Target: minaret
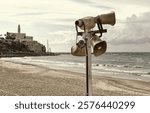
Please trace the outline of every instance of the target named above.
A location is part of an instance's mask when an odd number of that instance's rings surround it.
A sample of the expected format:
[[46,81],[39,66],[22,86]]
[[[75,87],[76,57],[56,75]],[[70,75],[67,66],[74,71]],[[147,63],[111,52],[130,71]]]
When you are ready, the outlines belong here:
[[18,33],[21,33],[20,23],[18,26]]

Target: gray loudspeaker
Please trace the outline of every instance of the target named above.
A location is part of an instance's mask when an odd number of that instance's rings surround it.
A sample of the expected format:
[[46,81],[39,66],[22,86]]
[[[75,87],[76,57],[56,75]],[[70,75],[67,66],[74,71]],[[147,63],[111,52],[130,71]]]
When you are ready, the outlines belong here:
[[85,26],[85,29],[89,29],[89,30],[95,27],[95,21],[94,17],[88,16],[89,17],[85,17],[76,21],[75,24],[79,26],[80,28],[80,29],[84,30],[84,28]]
[[95,23],[98,23],[98,19],[102,20],[101,21],[101,24],[106,24],[115,25],[116,21],[115,12],[110,12],[110,13],[98,15],[97,17],[90,17],[92,16],[85,17],[76,21],[75,23],[79,28],[80,26],[80,29],[84,30],[84,26],[85,28],[86,29],[91,29],[95,27]]
[[84,40],[80,40],[76,45],[75,47],[74,45],[71,49],[71,54],[75,56],[85,56],[86,54],[86,48]]
[[106,41],[102,41],[98,36],[94,35],[91,39],[91,44],[93,48],[93,53],[96,57],[97,56],[101,55],[105,53],[107,48],[107,44]]
[[[97,35],[94,35],[91,39],[91,44],[93,48],[93,53],[96,57],[97,56],[101,55],[105,53],[107,48],[107,44],[106,41],[101,40]],[[75,56],[85,56],[86,54],[86,46],[84,40],[80,40],[76,45],[71,48],[71,54]]]
[[71,54],[74,56],[85,56],[86,54],[86,47],[85,46],[82,48],[81,48],[76,45],[77,46],[73,46],[71,49]]
[[100,19],[102,24],[106,24],[115,25],[116,21],[115,12],[110,12],[110,13],[98,15],[99,16],[95,17]]

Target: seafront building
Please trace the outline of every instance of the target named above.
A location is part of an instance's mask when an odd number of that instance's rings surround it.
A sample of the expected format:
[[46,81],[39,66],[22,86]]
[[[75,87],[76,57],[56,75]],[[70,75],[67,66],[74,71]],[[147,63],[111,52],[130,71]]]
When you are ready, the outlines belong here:
[[10,40],[9,39],[11,40],[12,39],[15,41],[23,42],[26,41],[26,42],[33,41],[33,37],[31,36],[26,36],[26,33],[21,33],[21,29],[19,24],[18,27],[18,32],[17,33],[9,32],[6,33],[6,39]]
[[13,41],[22,43],[27,46],[30,51],[33,52],[39,53],[42,52],[46,52],[46,47],[42,44],[41,44],[38,42],[34,40],[33,41],[33,36],[27,36],[26,33],[21,33],[21,29],[20,25],[18,25],[17,32],[18,33],[11,32],[7,32],[6,35],[6,40],[9,41]]

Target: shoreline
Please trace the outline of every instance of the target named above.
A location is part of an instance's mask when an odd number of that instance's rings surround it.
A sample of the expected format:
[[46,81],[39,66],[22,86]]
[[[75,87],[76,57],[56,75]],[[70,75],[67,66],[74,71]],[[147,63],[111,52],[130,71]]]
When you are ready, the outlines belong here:
[[[70,71],[53,69],[49,69],[42,67],[33,65],[19,64],[10,62],[0,61],[0,95],[7,95],[14,96],[12,95],[29,96],[84,96],[85,94],[85,76],[84,74]],[[150,95],[150,90],[149,85],[150,87],[150,82],[143,81],[137,80],[133,80],[121,78],[117,78],[110,76],[93,76],[92,84],[93,90],[93,95],[96,96],[121,96],[125,95],[128,96],[132,95],[135,96]]]
[[9,52],[11,53],[4,53],[6,54],[2,53],[0,54],[0,58],[13,57],[22,57],[35,56],[52,56],[61,55],[59,53],[47,52],[38,52],[40,53],[32,52],[13,52],[15,53],[11,52],[13,53]]
[[[104,77],[102,76],[116,78],[124,79],[133,80],[137,80],[141,81],[150,82],[150,77],[146,75],[131,74],[123,73],[114,73],[112,72],[111,74],[106,72],[104,73],[105,72],[100,72],[96,73],[98,72],[93,73],[92,71],[92,77],[94,73],[94,76],[100,76]],[[81,72],[80,70],[80,72],[76,70],[72,70],[70,71],[69,69],[61,68],[63,67],[59,68],[61,67],[57,68],[59,67],[54,67],[50,68],[46,66],[32,63],[24,62],[19,62],[7,60],[0,60],[1,61],[12,63],[23,65],[35,66],[40,68],[44,68],[52,70],[57,70],[66,71],[78,74],[82,74],[82,76],[85,76],[85,70]]]

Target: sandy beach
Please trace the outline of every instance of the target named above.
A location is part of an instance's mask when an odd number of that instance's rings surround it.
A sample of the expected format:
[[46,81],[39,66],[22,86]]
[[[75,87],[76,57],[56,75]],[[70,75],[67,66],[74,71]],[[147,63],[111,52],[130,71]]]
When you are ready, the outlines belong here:
[[[85,94],[85,75],[80,73],[63,70],[49,69],[42,67],[31,65],[23,64],[11,63],[13,62],[0,61],[0,95],[2,96],[6,95],[7,96],[84,96]],[[93,85],[93,95],[96,96],[121,96],[128,95],[126,96],[135,95],[141,96],[144,95],[150,95],[150,82],[141,80],[135,80],[119,78],[106,76],[94,76],[93,74],[93,81],[92,79]]]

